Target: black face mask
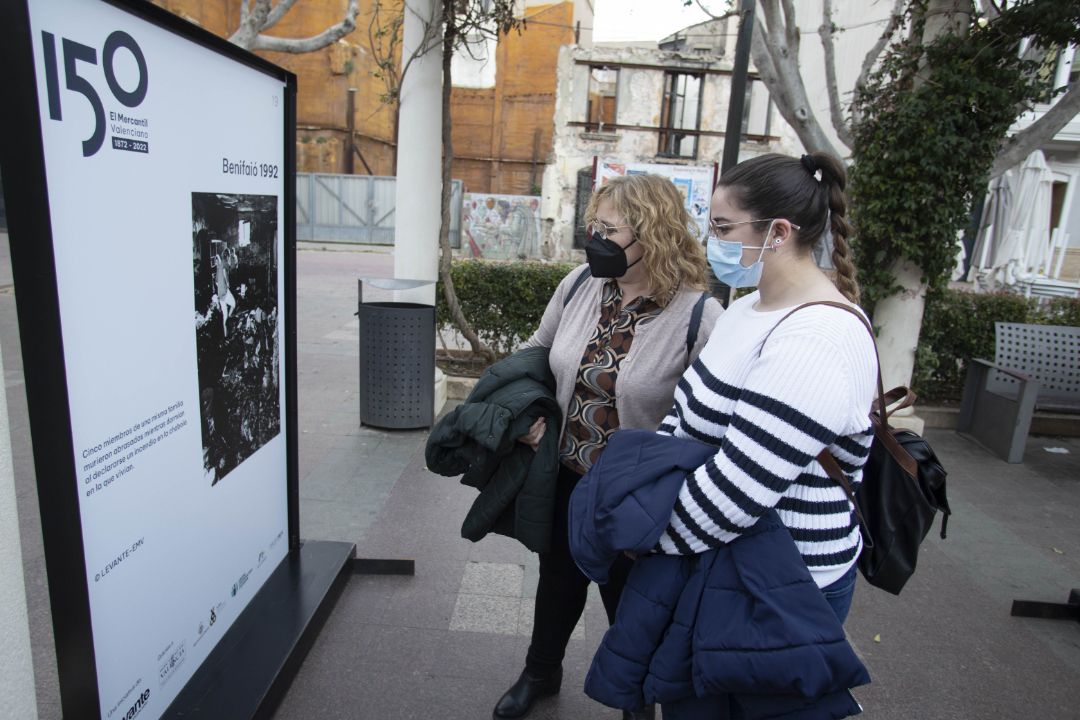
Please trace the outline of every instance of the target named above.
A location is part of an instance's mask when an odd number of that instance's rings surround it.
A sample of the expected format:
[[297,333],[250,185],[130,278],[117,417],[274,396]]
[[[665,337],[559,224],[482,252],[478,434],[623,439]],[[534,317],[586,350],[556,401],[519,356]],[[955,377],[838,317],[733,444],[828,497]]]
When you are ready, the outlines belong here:
[[[620,246],[612,240],[602,238],[598,232],[594,232],[586,243],[585,252],[592,276],[600,278],[618,278],[623,276],[631,266],[640,262],[641,258],[628,266],[625,248]],[[638,241],[636,237],[627,247]]]

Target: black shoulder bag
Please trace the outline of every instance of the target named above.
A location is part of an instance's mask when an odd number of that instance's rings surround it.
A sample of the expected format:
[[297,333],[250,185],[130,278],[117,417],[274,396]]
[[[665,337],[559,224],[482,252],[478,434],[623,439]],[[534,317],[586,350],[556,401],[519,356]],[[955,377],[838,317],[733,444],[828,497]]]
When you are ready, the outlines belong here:
[[[943,511],[940,536],[945,539],[947,520],[951,513],[946,494],[946,472],[928,443],[915,432],[889,427],[889,417],[898,410],[912,406],[916,399],[916,394],[903,385],[884,393],[879,360],[877,381],[878,393],[876,408],[869,414],[874,434],[859,491],[853,494],[851,484],[827,448],[816,457],[831,479],[841,485],[854,505],[860,522],[864,543],[857,565],[868,583],[897,595],[916,569],[919,546],[931,528],[936,511]],[[798,310],[813,305],[828,305],[850,312],[860,320],[870,334],[877,354],[876,338],[867,320],[852,307],[833,301],[819,301],[800,305],[783,317],[777,325]]]

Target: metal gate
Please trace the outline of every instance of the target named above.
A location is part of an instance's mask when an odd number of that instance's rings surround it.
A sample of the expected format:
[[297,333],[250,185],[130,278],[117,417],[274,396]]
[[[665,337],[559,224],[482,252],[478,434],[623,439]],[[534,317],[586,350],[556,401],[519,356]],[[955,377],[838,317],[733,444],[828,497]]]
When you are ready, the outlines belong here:
[[[396,177],[310,173],[297,173],[296,181],[297,209],[297,240],[390,245],[394,244]],[[452,180],[450,241],[453,247],[460,247],[461,207],[463,196],[463,184],[461,180]],[[438,203],[438,197],[429,201]]]

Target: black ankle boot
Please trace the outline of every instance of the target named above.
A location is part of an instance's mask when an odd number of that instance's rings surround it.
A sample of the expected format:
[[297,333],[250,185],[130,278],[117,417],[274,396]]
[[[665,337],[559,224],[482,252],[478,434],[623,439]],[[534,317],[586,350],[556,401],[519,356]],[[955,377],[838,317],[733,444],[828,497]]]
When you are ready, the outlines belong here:
[[525,716],[538,698],[553,695],[559,692],[561,684],[562,672],[561,668],[549,676],[535,676],[530,674],[528,670],[523,671],[519,678],[504,694],[497,703],[493,713],[494,718],[505,719],[520,718]]
[[635,710],[623,710],[623,720],[654,720],[655,714],[655,705],[648,705],[643,708]]

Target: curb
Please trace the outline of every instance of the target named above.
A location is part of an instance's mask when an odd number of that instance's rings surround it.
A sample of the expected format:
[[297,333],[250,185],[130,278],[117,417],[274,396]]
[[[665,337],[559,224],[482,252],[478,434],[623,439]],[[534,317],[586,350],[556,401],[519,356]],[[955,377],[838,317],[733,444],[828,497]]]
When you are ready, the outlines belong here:
[[446,397],[449,400],[462,400],[466,399],[476,385],[478,378],[464,377],[459,376],[445,375]]
[[[1036,412],[1033,416],[1030,435],[1051,436],[1080,437],[1080,415],[1056,413]],[[924,421],[927,428],[955,430],[959,413],[959,406],[916,405],[916,415]],[[446,375],[446,398],[464,401],[475,386],[478,379],[474,378]]]

